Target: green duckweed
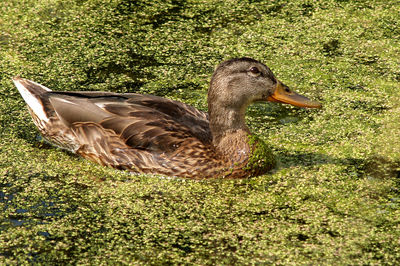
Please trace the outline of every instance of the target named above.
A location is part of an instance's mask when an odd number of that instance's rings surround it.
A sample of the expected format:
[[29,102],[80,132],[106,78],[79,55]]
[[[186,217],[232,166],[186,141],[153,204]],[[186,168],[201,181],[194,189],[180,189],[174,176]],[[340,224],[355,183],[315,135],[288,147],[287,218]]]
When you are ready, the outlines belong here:
[[247,164],[244,169],[248,171],[253,173],[260,172],[264,173],[273,168],[276,164],[276,160],[273,153],[271,148],[259,137],[255,135],[249,135],[249,144],[252,148],[251,152],[252,154],[249,159]]
[[[0,4],[0,265],[59,265],[67,264],[90,265],[215,265],[399,265],[400,259],[400,120],[400,41],[400,6],[398,0],[274,0],[233,0],[229,1],[209,0],[135,0],[2,0]],[[261,176],[239,180],[211,180],[199,181],[161,178],[149,175],[135,175],[101,166],[38,141],[38,133],[22,100],[11,80],[14,75],[28,78],[57,91],[88,90],[147,93],[182,101],[203,110],[207,109],[207,89],[214,66],[226,59],[243,56],[253,57],[268,65],[280,80],[296,91],[322,103],[322,110],[303,109],[273,103],[255,104],[249,108],[246,117],[249,128],[273,150],[278,166]],[[266,167],[273,161],[268,146],[257,144],[249,168],[258,163]]]

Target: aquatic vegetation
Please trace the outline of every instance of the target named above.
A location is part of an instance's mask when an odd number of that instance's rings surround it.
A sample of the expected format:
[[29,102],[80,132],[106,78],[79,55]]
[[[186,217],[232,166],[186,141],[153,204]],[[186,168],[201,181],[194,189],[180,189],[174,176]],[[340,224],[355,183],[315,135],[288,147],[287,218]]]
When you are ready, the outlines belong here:
[[[141,1],[112,0],[64,1],[9,0],[0,2],[0,211],[0,264],[34,263],[51,264],[69,263],[84,264],[116,263],[173,264],[397,264],[400,259],[400,244],[399,119],[399,35],[400,7],[397,1],[193,1],[189,0]],[[276,170],[260,177],[242,180],[190,181],[178,179],[162,179],[156,176],[136,175],[99,166],[53,147],[37,139],[37,131],[11,79],[17,75],[42,83],[55,90],[95,90],[148,93],[183,101],[205,111],[209,74],[221,60],[247,55],[264,62],[290,87],[323,103],[323,110],[305,110],[275,104],[253,105],[248,112],[247,124],[271,148],[277,160]],[[270,153],[262,144],[259,153]]]

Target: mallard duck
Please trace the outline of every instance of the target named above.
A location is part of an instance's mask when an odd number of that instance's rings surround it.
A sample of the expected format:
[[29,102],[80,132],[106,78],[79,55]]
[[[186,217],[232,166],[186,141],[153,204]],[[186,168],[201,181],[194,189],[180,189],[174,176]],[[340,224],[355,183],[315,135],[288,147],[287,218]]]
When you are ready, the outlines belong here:
[[218,66],[212,76],[208,92],[208,114],[184,103],[156,96],[129,93],[121,94],[109,92],[59,92],[53,91],[38,83],[18,77],[12,79],[26,103],[34,122],[45,139],[54,144],[103,165],[139,173],[148,173],[196,179],[211,178],[242,178],[264,174],[272,168],[275,162],[271,151],[262,140],[251,134],[245,122],[245,110],[252,102],[267,101],[290,104],[301,107],[320,108],[321,104],[296,93],[277,79],[269,68],[259,61],[249,58],[241,58],[224,61]]

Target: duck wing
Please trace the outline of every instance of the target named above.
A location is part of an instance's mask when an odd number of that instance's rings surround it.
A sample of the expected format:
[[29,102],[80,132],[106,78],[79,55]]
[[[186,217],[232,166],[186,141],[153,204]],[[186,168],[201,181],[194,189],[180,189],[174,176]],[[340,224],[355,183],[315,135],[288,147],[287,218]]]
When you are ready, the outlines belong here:
[[186,104],[161,97],[131,93],[123,94],[100,92],[48,92],[47,96],[57,115],[63,123],[81,135],[81,139],[90,145],[112,135],[114,141],[117,135],[125,145],[130,148],[144,150],[154,153],[172,153],[183,143],[190,139],[205,145],[210,144],[212,140],[209,125],[207,113],[200,111],[193,107]]

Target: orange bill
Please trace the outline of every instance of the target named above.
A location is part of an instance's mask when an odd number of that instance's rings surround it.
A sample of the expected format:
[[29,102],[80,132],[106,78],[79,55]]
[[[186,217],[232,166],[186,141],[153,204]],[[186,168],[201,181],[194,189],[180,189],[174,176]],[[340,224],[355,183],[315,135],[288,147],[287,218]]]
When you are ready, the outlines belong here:
[[311,100],[308,98],[297,93],[293,91],[289,88],[278,81],[275,90],[273,94],[269,96],[267,100],[272,102],[276,102],[294,105],[294,106],[312,108],[321,108],[322,106],[319,102]]

